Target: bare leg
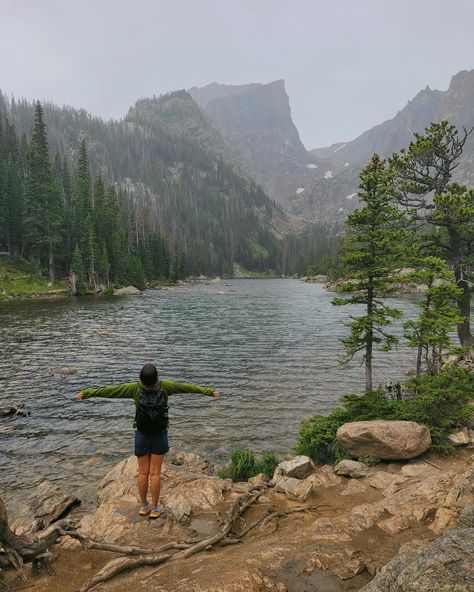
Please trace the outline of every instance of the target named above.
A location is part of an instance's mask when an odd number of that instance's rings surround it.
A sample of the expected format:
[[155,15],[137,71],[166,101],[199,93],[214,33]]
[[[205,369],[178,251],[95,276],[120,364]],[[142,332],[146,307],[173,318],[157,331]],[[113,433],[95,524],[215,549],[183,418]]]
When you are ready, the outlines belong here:
[[138,465],[138,487],[140,499],[142,504],[147,504],[147,497],[149,477],[150,469],[150,453],[139,457],[137,457]]
[[161,482],[161,471],[164,455],[151,454],[150,465],[151,486],[152,502],[154,508],[158,504],[160,492]]

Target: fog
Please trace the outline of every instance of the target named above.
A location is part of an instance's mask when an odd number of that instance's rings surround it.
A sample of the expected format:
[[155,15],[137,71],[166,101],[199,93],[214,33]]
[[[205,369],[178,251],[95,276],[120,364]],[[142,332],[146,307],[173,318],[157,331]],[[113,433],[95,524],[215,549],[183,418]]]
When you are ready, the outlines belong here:
[[0,53],[0,88],[8,94],[31,99],[46,99],[83,108],[106,119],[122,117],[137,98],[215,82],[237,84],[285,79],[294,120],[308,149],[350,139],[372,126],[392,116],[426,85],[445,90],[452,75],[460,70],[474,68],[474,2],[470,0],[395,0],[134,0],[41,0],[0,0],[1,18]]

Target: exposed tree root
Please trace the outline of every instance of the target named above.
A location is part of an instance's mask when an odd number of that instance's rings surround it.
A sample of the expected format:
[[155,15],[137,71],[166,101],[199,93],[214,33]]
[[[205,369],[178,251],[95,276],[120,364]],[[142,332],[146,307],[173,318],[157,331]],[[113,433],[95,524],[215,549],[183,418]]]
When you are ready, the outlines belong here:
[[260,495],[262,491],[266,486],[260,486],[251,491],[238,497],[231,506],[227,514],[222,527],[219,532],[202,540],[198,541],[177,553],[168,555],[156,555],[140,556],[133,558],[126,557],[114,560],[105,565],[103,569],[79,589],[79,592],[87,592],[92,588],[99,584],[107,581],[122,571],[139,567],[162,564],[169,560],[185,559],[203,550],[211,548],[227,537],[239,516],[245,512],[251,504],[255,502]]
[[154,549],[135,547],[99,542],[92,539],[74,530],[62,530],[61,534],[75,539],[80,542],[84,549],[91,549],[102,550],[124,555],[132,556],[147,555],[155,555],[170,550],[178,550],[187,549],[190,545],[186,543],[173,542]]
[[[159,549],[149,550],[135,557],[125,557],[108,562],[100,572],[80,588],[78,592],[87,592],[99,584],[104,583],[123,571],[151,565],[162,565],[169,561],[174,561],[188,558],[197,553],[211,550],[217,546],[231,545],[241,543],[244,536],[250,531],[258,526],[267,522],[293,513],[311,511],[319,508],[314,506],[306,506],[293,508],[285,511],[267,512],[238,534],[232,533],[237,521],[244,513],[258,498],[262,492],[267,486],[265,485],[254,489],[238,497],[229,509],[219,532],[193,543],[177,543],[163,546]],[[108,545],[96,542],[92,547],[89,542],[84,541],[89,548],[96,548],[129,554],[135,554],[143,550],[131,547],[122,547],[118,545]],[[159,555],[162,551],[169,549],[182,549],[175,554]],[[70,536],[81,539],[76,533]],[[132,552],[127,551],[129,548]]]
[[169,554],[167,555],[161,555],[139,556],[130,558],[128,557],[123,557],[115,559],[106,564],[103,569],[99,572],[90,580],[79,589],[79,592],[86,592],[97,585],[105,582],[124,571],[140,567],[157,565],[166,561],[173,556]]

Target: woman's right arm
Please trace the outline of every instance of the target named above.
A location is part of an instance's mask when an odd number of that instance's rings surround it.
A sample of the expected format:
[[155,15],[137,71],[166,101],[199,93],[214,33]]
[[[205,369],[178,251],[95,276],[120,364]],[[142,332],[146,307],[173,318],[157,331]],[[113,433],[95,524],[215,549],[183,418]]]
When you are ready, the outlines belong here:
[[78,393],[77,398],[79,400],[84,400],[91,397],[114,398],[133,398],[140,389],[139,384],[135,382],[136,383],[129,383],[113,386],[108,386],[101,388],[94,389],[92,388],[82,390]]

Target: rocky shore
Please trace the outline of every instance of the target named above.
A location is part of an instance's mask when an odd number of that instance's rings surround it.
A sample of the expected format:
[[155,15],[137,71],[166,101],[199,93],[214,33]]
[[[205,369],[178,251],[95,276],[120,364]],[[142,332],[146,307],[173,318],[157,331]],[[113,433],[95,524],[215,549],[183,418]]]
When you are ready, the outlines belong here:
[[[37,530],[68,513],[79,521],[78,532],[88,540],[143,549],[189,549],[204,540],[204,548],[189,556],[182,550],[162,564],[125,571],[93,589],[120,592],[158,590],[162,592],[301,592],[305,591],[334,592],[361,590],[368,592],[414,591],[418,592],[471,591],[474,585],[474,468],[473,445],[458,447],[454,456],[442,456],[429,453],[411,460],[382,462],[373,467],[356,461],[344,461],[336,466],[315,466],[307,457],[299,457],[280,463],[271,482],[262,474],[242,484],[219,478],[206,460],[194,454],[176,451],[167,456],[163,471],[162,499],[168,508],[165,515],[154,521],[137,516],[136,477],[137,468],[134,456],[123,460],[104,477],[98,489],[96,503],[77,507],[78,500],[56,485],[42,484],[27,506],[11,522],[17,533]],[[117,555],[103,549],[85,548],[75,539],[64,535],[53,549],[57,556],[52,576],[43,572],[28,578],[27,585],[32,592],[85,590],[84,585]],[[218,538],[233,511],[233,522],[226,535]]]

